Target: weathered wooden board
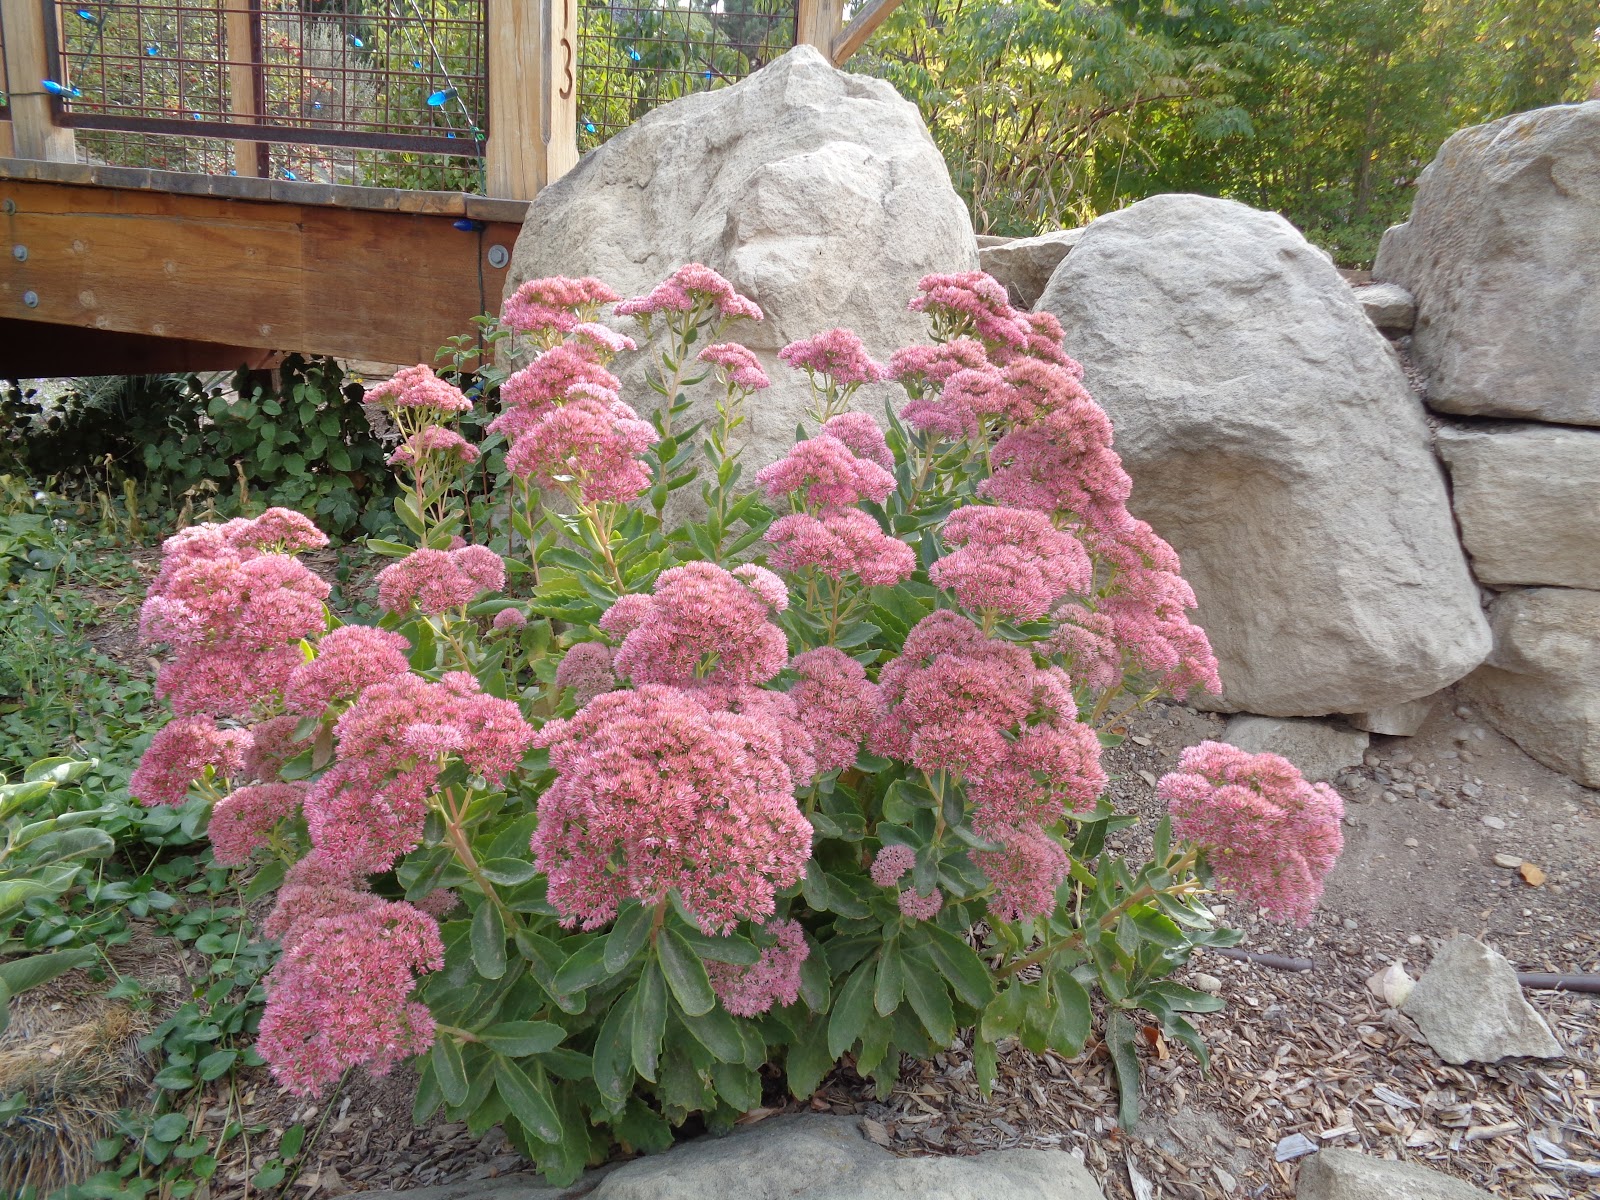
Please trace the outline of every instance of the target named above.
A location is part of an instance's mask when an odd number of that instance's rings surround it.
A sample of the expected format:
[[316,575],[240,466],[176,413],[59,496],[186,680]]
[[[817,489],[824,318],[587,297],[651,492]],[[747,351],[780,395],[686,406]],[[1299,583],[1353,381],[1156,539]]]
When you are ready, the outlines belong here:
[[[487,250],[496,243],[510,249],[519,230],[515,224],[492,222],[473,232],[456,229],[452,215],[375,211],[36,181],[0,180],[5,254],[0,259],[0,318],[244,347],[319,353],[393,363],[428,362],[445,339],[470,330],[472,316],[498,307],[506,270],[490,266]],[[7,345],[0,341],[0,375],[6,374]],[[63,364],[63,369],[83,372],[85,364]]]

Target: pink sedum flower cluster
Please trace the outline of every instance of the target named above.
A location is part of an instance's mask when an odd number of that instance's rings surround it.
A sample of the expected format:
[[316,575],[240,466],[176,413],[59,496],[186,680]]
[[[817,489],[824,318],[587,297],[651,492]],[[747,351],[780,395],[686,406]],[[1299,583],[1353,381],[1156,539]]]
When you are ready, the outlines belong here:
[[956,510],[946,521],[941,534],[946,544],[956,548],[935,562],[929,576],[934,584],[952,590],[964,607],[1014,621],[1033,621],[1045,616],[1055,602],[1070,594],[1086,592],[1091,587],[1092,569],[1086,550],[1076,538],[1055,528],[1044,514],[1031,510],[994,506],[970,506]]
[[780,581],[756,567],[741,577],[713,564],[696,561],[672,568],[659,575],[652,595],[622,597],[601,620],[601,629],[623,639],[614,656],[613,671],[636,686],[649,683],[688,685],[698,682],[761,684],[775,677],[788,661],[787,638],[770,617],[788,599]]
[[909,846],[901,844],[883,845],[875,855],[869,870],[869,876],[875,885],[885,888],[892,887],[915,866],[916,852]]
[[398,633],[369,626],[347,625],[329,632],[316,644],[316,656],[298,666],[290,676],[284,692],[285,705],[291,713],[314,717],[332,706],[350,701],[367,686],[408,673],[410,643]]
[[365,394],[365,403],[379,405],[390,410],[423,410],[440,416],[471,411],[472,405],[459,388],[439,378],[431,368],[423,364],[404,368],[392,377],[368,389]]
[[591,701],[575,718],[547,724],[538,734],[558,778],[538,801],[539,824],[531,842],[537,867],[549,876],[549,899],[570,923],[593,929],[612,919],[626,898],[654,906],[675,888],[707,932],[724,933],[740,920],[761,920],[773,914],[777,890],[798,882],[810,854],[811,827],[794,800],[795,781],[784,761],[782,733],[757,713],[712,712],[690,690],[648,683],[630,691],[612,691]]
[[878,687],[867,680],[864,666],[834,647],[821,647],[795,656],[790,665],[798,680],[788,694],[796,709],[802,726],[809,732],[816,771],[825,772],[854,766],[862,745],[880,715],[881,701]]
[[407,437],[388,459],[389,464],[412,466],[433,456],[463,464],[477,463],[481,451],[455,431],[439,425],[428,425]]
[[756,476],[757,484],[775,501],[793,495],[807,508],[824,509],[852,505],[862,500],[882,503],[895,488],[894,476],[876,461],[856,455],[844,441],[824,432],[813,438],[795,443],[784,458],[761,469]]
[[201,715],[177,716],[156,733],[129,781],[129,792],[147,806],[184,803],[191,784],[202,778],[208,769],[224,778],[242,774],[251,737],[245,730],[220,728],[212,717]]
[[1308,783],[1289,761],[1275,754],[1253,754],[1224,743],[1205,741],[1182,752],[1177,771],[1162,776],[1157,795],[1169,805],[1175,833],[1207,848],[1207,856],[1219,884],[1278,918],[1308,925],[1327,877],[1342,850],[1343,799],[1328,784]]
[[565,652],[555,674],[555,685],[573,689],[576,705],[581,708],[597,696],[613,689],[617,683],[612,668],[612,651],[601,642],[579,642]]
[[916,568],[915,553],[909,545],[883,532],[873,517],[858,508],[833,508],[816,517],[808,513],[793,513],[776,520],[768,529],[764,538],[770,547],[770,560],[777,569],[792,573],[815,570],[837,581],[853,574],[866,586],[891,586],[910,577]]
[[743,345],[729,342],[711,344],[697,354],[697,361],[717,368],[726,386],[749,393],[770,387],[770,380],[755,353]]
[[270,782],[239,788],[220,800],[213,806],[207,831],[213,850],[214,861],[221,866],[242,866],[254,851],[267,845],[272,833],[281,821],[299,810],[305,791],[304,785],[295,783]]
[[699,312],[714,312],[725,320],[744,319],[761,322],[764,314],[755,302],[739,294],[730,282],[714,270],[702,264],[692,263],[679,268],[644,296],[632,298],[619,303],[614,310],[618,315],[633,316],[645,323],[656,314],[693,314]]
[[776,944],[762,949],[759,961],[748,967],[709,961],[707,968],[712,986],[723,1006],[730,1014],[740,1017],[756,1017],[777,1005],[792,1005],[799,998],[801,968],[809,956],[809,948],[799,921],[768,921],[764,927],[766,933],[776,938]]
[[778,351],[778,358],[793,368],[824,379],[824,386],[836,389],[852,389],[861,385],[881,382],[888,377],[886,369],[871,358],[858,335],[849,329],[838,328],[790,343]]
[[448,551],[426,548],[420,548],[380,571],[377,577],[379,602],[390,612],[408,614],[414,609],[430,617],[466,607],[481,592],[498,591],[505,586],[505,564],[499,556],[485,546],[465,545]]
[[592,277],[574,278],[558,276],[531,280],[522,284],[504,303],[501,313],[502,322],[511,329],[539,338],[560,337],[571,333],[592,320],[602,306],[616,302],[621,297],[602,281]]
[[427,1007],[410,999],[418,975],[443,968],[443,949],[437,922],[411,904],[373,900],[341,913],[304,918],[286,931],[285,952],[267,980],[267,1004],[260,1023],[256,1046],[283,1088],[300,1095],[318,1095],[352,1066],[364,1065],[373,1076],[384,1076],[397,1062],[427,1050],[433,1041],[435,1022]]

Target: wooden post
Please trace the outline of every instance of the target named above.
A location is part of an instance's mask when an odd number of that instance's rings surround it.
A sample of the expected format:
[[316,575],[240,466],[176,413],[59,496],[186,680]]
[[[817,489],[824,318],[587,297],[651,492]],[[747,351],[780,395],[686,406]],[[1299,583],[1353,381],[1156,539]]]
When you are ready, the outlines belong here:
[[577,164],[577,105],[576,0],[489,0],[487,35],[489,103],[486,181],[489,196],[528,200]]
[[844,0],[798,0],[796,35],[796,44],[807,44],[815,47],[831,60],[833,41],[838,35],[843,24]]
[[45,6],[40,0],[0,0],[0,21],[2,25],[14,151],[18,158],[71,162],[76,160],[75,140],[72,130],[54,125],[50,96],[41,85],[42,80],[57,78],[50,62],[46,39]]
[[[252,0],[227,0],[230,6],[225,10],[225,28],[231,113],[234,119],[243,123],[255,123],[259,113],[254,57],[255,47],[252,35]],[[261,177],[258,142],[237,138],[233,143],[236,174],[242,177]]]
[[900,0],[870,0],[856,9],[850,21],[831,41],[830,58],[837,65],[841,65],[860,49],[887,17],[899,6]]

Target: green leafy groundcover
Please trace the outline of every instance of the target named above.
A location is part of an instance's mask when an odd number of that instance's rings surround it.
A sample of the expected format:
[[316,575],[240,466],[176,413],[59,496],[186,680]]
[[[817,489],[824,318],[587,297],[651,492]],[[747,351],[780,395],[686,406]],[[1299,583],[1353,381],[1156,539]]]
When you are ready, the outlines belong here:
[[[988,276],[929,277],[912,306],[927,314],[934,340],[879,365],[842,329],[788,346],[780,357],[810,380],[813,407],[789,457],[749,481],[738,458],[747,401],[768,385],[761,363],[726,336],[761,314],[714,272],[692,265],[616,312],[635,317],[658,407],[648,423],[622,402],[609,364],[632,343],[593,321],[616,295],[596,280],[535,280],[507,303],[499,349],[523,367],[498,384],[499,416],[476,445],[455,431],[471,401],[422,366],[368,392],[400,426],[400,540],[371,542],[385,614],[376,628],[336,625],[294,552],[320,542],[309,522],[283,510],[174,538],[146,609],[146,632],[175,650],[161,686],[181,714],[156,737],[131,787],[146,803],[209,797],[216,861],[254,865],[253,895],[280,889],[267,932],[283,940],[256,1046],[286,1086],[315,1094],[359,1062],[378,1070],[419,1054],[418,1122],[441,1109],[479,1135],[496,1124],[552,1178],[568,1181],[614,1148],[661,1149],[691,1116],[722,1130],[779,1085],[804,1098],[842,1061],[888,1094],[904,1054],[928,1058],[968,1028],[979,1082],[992,1086],[1002,1039],[1075,1057],[1099,1028],[1122,1084],[1121,1121],[1137,1116],[1139,1029],[1152,1023],[1206,1060],[1192,1016],[1221,1002],[1167,980],[1197,947],[1235,943],[1205,904],[1213,867],[1241,892],[1303,919],[1338,848],[1337,798],[1270,756],[1243,757],[1225,782],[1197,759],[1180,792],[1206,844],[1179,839],[1163,819],[1143,863],[1107,851],[1107,835],[1133,821],[1108,802],[1097,758],[1118,719],[1167,688],[1215,687],[1215,660],[1182,609],[1193,603],[1169,548],[1122,508],[1128,494],[1104,421],[1048,318],[1014,312]],[[887,435],[846,413],[861,386],[893,374],[910,398],[886,407]],[[497,481],[470,526],[461,486],[467,469]],[[1231,828],[1224,793],[1254,814]]]

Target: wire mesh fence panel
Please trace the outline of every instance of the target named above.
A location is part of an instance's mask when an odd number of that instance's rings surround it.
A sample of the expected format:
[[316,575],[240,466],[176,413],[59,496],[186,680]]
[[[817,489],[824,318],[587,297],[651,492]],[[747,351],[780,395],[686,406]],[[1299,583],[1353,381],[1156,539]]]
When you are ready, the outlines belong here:
[[663,102],[742,79],[794,46],[796,32],[796,0],[632,0],[610,3],[582,0],[579,11],[579,150],[591,149]]
[[[56,96],[61,123],[81,129],[114,131],[139,137],[92,141],[108,149],[148,152],[150,136],[233,140],[235,170],[242,153],[280,177],[400,187],[479,186],[486,133],[486,0],[213,0],[201,4],[154,0],[55,0],[55,75],[43,85]],[[217,170],[208,152],[186,156]],[[267,152],[251,151],[250,141],[268,145]]]

